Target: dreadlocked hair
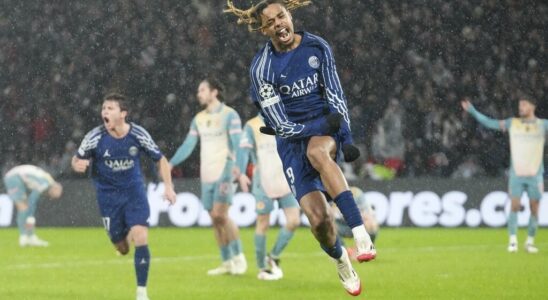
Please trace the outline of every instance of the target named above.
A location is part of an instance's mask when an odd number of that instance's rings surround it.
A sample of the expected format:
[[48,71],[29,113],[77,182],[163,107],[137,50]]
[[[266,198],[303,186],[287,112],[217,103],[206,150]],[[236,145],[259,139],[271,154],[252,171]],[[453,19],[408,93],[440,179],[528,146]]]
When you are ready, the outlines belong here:
[[288,11],[292,11],[301,7],[309,5],[313,1],[307,0],[264,0],[253,6],[245,10],[241,9],[235,7],[232,0],[227,0],[227,8],[222,12],[227,13],[231,13],[238,17],[237,24],[247,24],[250,32],[258,31],[262,29],[261,20],[261,13],[268,5],[273,4],[280,4],[285,7]]

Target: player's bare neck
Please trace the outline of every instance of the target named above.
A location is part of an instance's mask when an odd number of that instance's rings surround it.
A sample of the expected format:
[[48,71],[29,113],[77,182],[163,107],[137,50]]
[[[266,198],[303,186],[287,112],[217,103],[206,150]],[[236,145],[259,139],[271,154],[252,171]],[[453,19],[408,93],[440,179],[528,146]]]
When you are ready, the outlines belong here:
[[212,113],[218,110],[221,103],[218,99],[214,99],[212,102],[207,105],[206,110],[208,113]]
[[129,132],[130,128],[130,126],[128,123],[124,122],[122,124],[115,126],[112,128],[108,128],[107,130],[110,135],[115,138],[118,139],[124,138]]
[[525,122],[532,122],[536,120],[537,119],[535,114],[529,114],[531,115],[523,116],[521,119]]
[[302,40],[302,36],[299,34],[295,34],[295,35],[294,39],[292,43],[286,46],[287,45],[281,45],[273,42],[274,47],[277,52],[288,52],[297,48],[300,44]]

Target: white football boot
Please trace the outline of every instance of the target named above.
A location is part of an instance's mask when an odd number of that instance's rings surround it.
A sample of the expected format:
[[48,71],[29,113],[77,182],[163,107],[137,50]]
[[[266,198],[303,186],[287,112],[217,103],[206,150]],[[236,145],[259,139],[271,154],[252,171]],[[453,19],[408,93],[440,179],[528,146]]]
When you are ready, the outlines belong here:
[[49,246],[49,242],[42,240],[35,235],[31,235],[33,236],[28,237],[27,244],[27,246],[36,247],[47,247]]
[[142,287],[138,286],[137,289],[136,300],[149,300],[147,293],[147,291],[146,287]]
[[357,250],[356,259],[360,262],[367,262],[375,259],[377,254],[373,243],[372,242],[370,237],[365,230],[365,228],[362,224],[360,228],[357,227],[352,230]]
[[247,262],[243,253],[240,253],[232,258],[233,266],[231,273],[233,275],[240,275],[244,274],[247,270]]
[[335,260],[336,261],[339,278],[344,288],[350,295],[354,296],[358,296],[361,292],[361,283],[360,279],[358,275],[353,268],[349,257],[346,249],[342,246],[342,255],[340,258]]
[[266,270],[262,269],[258,274],[257,277],[259,280],[272,281],[278,280],[282,278],[283,277],[278,274],[273,273],[271,270]]
[[517,243],[509,243],[507,250],[510,253],[517,253],[518,251],[518,247]]
[[233,268],[233,260],[231,259],[226,261],[225,261],[218,267],[207,271],[207,275],[214,276],[221,275],[232,274]]
[[24,247],[28,246],[29,236],[25,235],[20,235],[19,238],[19,243],[20,247]]
[[527,243],[525,245],[525,251],[528,253],[535,254],[539,252],[538,248],[533,245],[535,244]]
[[270,272],[275,275],[280,278],[279,279],[283,278],[283,272],[280,266],[280,259],[278,258],[274,258],[270,255],[267,255],[266,260],[267,265],[270,267]]

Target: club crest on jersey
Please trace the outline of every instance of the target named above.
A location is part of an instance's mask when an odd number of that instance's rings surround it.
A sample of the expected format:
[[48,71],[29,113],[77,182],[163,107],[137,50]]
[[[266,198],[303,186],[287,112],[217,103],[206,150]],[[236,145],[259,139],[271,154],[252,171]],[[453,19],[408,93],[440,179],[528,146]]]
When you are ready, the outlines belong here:
[[138,153],[138,148],[134,146],[131,146],[129,149],[129,154],[132,156],[136,156]]
[[310,56],[308,60],[309,66],[315,69],[318,69],[320,65],[320,62],[318,57],[314,56]]

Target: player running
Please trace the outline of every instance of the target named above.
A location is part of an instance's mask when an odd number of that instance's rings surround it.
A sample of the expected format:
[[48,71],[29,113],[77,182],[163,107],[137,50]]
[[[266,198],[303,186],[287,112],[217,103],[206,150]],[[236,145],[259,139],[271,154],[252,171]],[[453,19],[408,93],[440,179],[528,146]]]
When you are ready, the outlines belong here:
[[[251,193],[255,196],[257,217],[254,240],[257,265],[259,272],[257,277],[261,280],[277,280],[283,278],[283,273],[279,265],[281,253],[292,238],[295,230],[300,225],[300,213],[297,202],[290,190],[283,173],[282,163],[276,151],[276,141],[273,136],[261,134],[259,128],[265,125],[260,115],[251,119],[245,124],[238,153],[237,164],[237,170],[240,186],[244,192],[249,192],[249,185],[253,182]],[[278,201],[279,207],[283,209],[286,220],[285,226],[281,228],[276,241],[270,253],[266,255],[266,234],[269,228],[270,214],[274,208],[274,200]],[[250,156],[255,166],[253,172],[253,180],[251,181],[245,172]]]
[[233,178],[232,171],[234,167],[235,155],[241,135],[241,123],[239,115],[235,110],[221,102],[223,88],[216,79],[210,78],[202,81],[199,85],[197,95],[200,105],[205,108],[195,116],[191,123],[189,132],[184,141],[170,161],[170,166],[175,166],[187,159],[192,152],[200,138],[201,142],[200,149],[201,199],[204,207],[211,217],[215,236],[221,253],[222,264],[218,267],[208,271],[207,275],[219,275],[228,274],[237,275],[245,273],[247,269],[247,263],[244,255],[237,225],[229,218],[228,211],[232,201],[233,190],[232,185]]
[[140,156],[142,152],[156,162],[165,187],[164,196],[172,205],[176,200],[176,196],[171,179],[170,168],[167,160],[146,130],[134,123],[128,123],[126,119],[129,109],[125,96],[118,94],[108,94],[103,101],[101,114],[103,125],[96,127],[85,136],[76,154],[72,160],[72,167],[76,172],[84,173],[91,163],[93,180],[96,188],[98,203],[103,222],[111,241],[119,253],[125,256],[129,251],[129,243],[133,242],[135,248],[134,261],[137,283],[137,300],[148,300],[146,287],[151,257],[148,245],[148,222],[150,211],[140,166]]
[[6,173],[3,179],[9,197],[15,204],[17,211],[17,215],[16,220],[20,235],[19,238],[19,246],[24,247],[28,246],[35,247],[47,247],[49,243],[37,237],[35,233],[35,222],[36,224],[35,214],[38,202],[42,194],[47,191],[48,196],[52,199],[57,199],[61,197],[63,189],[62,185],[54,180],[52,176],[41,168],[31,165],[21,165],[13,168]]
[[295,32],[290,10],[309,4],[311,1],[287,0],[265,0],[247,10],[241,10],[234,7],[232,1],[228,0],[228,8],[224,11],[233,13],[239,17],[238,23],[247,23],[252,31],[259,31],[270,39],[254,58],[250,69],[251,83],[251,96],[264,118],[267,126],[262,129],[263,133],[276,134],[278,152],[282,161],[286,178],[301,207],[310,221],[312,232],[324,251],[336,261],[340,280],[347,292],[354,296],[361,294],[361,282],[350,261],[348,254],[337,237],[327,198],[334,200],[352,231],[357,246],[359,262],[375,259],[376,251],[364,226],[361,216],[342,172],[336,162],[342,152],[346,161],[355,160],[360,154],[352,144],[349,117],[345,97],[339,81],[331,48],[325,40],[307,32]]
[[508,218],[509,244],[508,251],[513,253],[518,251],[517,230],[517,214],[521,208],[520,201],[521,197],[524,192],[528,194],[531,213],[528,226],[528,235],[525,245],[525,251],[529,253],[538,253],[538,248],[533,244],[538,225],[538,213],[539,203],[544,191],[544,183],[543,179],[544,169],[543,156],[546,132],[548,131],[548,120],[537,118],[535,114],[536,103],[530,96],[519,99],[519,118],[510,118],[503,120],[496,120],[488,117],[477,111],[471,103],[467,100],[460,102],[463,109],[468,112],[481,124],[487,128],[509,132],[511,157],[508,186],[508,192],[511,199],[511,211]]

